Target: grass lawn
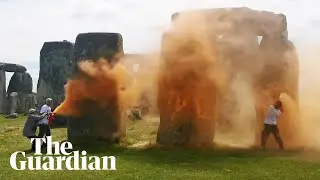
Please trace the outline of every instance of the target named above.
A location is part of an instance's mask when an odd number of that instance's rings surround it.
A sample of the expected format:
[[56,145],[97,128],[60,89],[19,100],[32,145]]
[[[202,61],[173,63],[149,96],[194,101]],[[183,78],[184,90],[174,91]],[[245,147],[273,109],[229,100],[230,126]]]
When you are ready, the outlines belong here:
[[[117,171],[69,171],[65,170],[61,171],[16,171],[11,168],[9,162],[9,158],[12,153],[16,151],[25,151],[29,149],[30,145],[28,140],[22,137],[22,130],[24,122],[24,118],[10,120],[0,117],[0,179],[3,180],[10,179],[14,180],[23,179],[85,179],[169,179],[239,179],[320,179],[320,154],[301,152],[265,152],[250,150],[231,150],[227,151],[217,150],[205,150],[167,149],[159,148],[155,147],[146,149],[139,149],[134,147],[139,143],[155,141],[157,126],[155,123],[141,121],[129,124],[127,130],[127,138],[118,146],[110,147],[106,146],[100,147],[87,147],[85,150],[91,155],[107,156],[112,155],[116,156],[117,160]],[[66,128],[52,129],[53,139],[56,141],[66,140]]]

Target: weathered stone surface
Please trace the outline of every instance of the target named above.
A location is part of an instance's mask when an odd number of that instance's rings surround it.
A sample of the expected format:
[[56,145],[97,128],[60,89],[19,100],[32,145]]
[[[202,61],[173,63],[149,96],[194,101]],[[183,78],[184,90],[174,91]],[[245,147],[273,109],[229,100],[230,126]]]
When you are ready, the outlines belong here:
[[32,78],[29,73],[25,72],[24,73],[16,72],[15,72],[11,78],[9,82],[7,93],[9,95],[13,92],[28,94],[32,93],[33,84],[32,79]]
[[30,108],[36,108],[37,104],[36,93],[30,93],[32,94],[25,93],[19,92],[21,93],[16,92],[12,92],[7,96],[6,100],[5,109],[5,113],[8,114],[18,113],[19,114],[27,114]]
[[[183,39],[191,43],[185,43],[178,38],[180,33],[170,32],[172,33],[164,35],[162,45],[162,52],[163,66],[161,67],[158,84],[158,107],[160,115],[160,123],[157,136],[157,142],[164,145],[197,146],[212,146],[215,130],[215,117],[214,117],[217,94],[217,90],[214,82],[209,77],[207,72],[212,72],[213,67],[209,60],[196,51],[192,51],[197,45],[192,37],[184,37]],[[166,46],[174,43],[182,43],[180,44],[169,48]],[[181,61],[181,60],[189,57],[193,57],[185,61]]]
[[[87,99],[80,100],[79,105],[83,116],[79,118],[68,118],[68,141],[75,143],[85,143],[97,141],[112,142],[118,142],[124,133],[120,127],[121,125],[121,113],[117,101],[118,97],[114,97],[114,102],[108,102],[108,107],[101,107],[100,102],[97,102]],[[74,76],[78,78],[85,78],[76,66],[79,61],[90,59],[95,61],[102,57],[113,63],[115,56],[123,54],[122,37],[119,33],[85,33],[78,35],[75,43]],[[113,89],[117,87],[109,87]]]
[[0,71],[0,113],[5,113],[6,109],[6,95],[7,97],[6,92],[6,76],[5,71],[1,70]]
[[79,118],[69,118],[68,123],[68,140],[74,144],[78,144],[98,141],[115,142],[119,141],[122,136],[119,131],[120,114],[119,109],[115,108],[102,109],[97,103],[88,101],[83,109],[87,111],[83,117]]
[[32,82],[32,78],[29,73],[25,72],[21,73],[22,72],[15,72],[11,78],[9,82],[7,93],[7,106],[6,104],[7,109],[7,113],[11,114],[14,113],[21,113],[26,114],[30,108],[35,108],[36,101],[36,97],[32,94],[33,83]]
[[25,67],[21,65],[8,63],[0,63],[0,70],[2,70],[8,72],[18,72],[22,73],[27,71],[26,67]]
[[[216,98],[216,91],[215,87],[210,80],[203,78],[201,84],[206,82],[206,88],[202,89],[188,83],[181,89],[174,86],[175,82],[174,79],[162,77],[160,82],[166,81],[159,89],[158,98],[159,96],[158,106],[160,114],[160,123],[157,136],[157,142],[164,145],[200,146],[211,146],[213,141],[215,129],[214,110]],[[198,112],[197,105],[201,108]],[[200,96],[201,93],[203,97]]]
[[118,33],[82,33],[77,36],[76,41],[74,48],[74,63],[73,61],[74,69],[74,73],[76,74],[78,70],[78,68],[77,63],[80,61],[89,59],[95,61],[102,57],[111,62],[117,53],[122,54],[123,54],[123,42],[122,35]]
[[39,77],[37,87],[37,99],[40,104],[44,103],[45,99],[49,97],[53,99],[53,108],[57,107],[64,99],[64,87],[70,74],[72,61],[73,57],[73,43],[66,41],[62,41],[60,42],[45,42],[40,52],[40,66]]
[[[195,10],[176,13],[172,15],[173,29],[176,29],[183,25],[185,20],[191,24],[196,23],[200,26],[206,26],[205,29],[209,29],[207,33],[212,40],[219,51],[219,57],[218,61],[222,63],[227,61],[225,70],[231,74],[227,83],[231,84],[232,80],[238,75],[248,83],[249,92],[254,91],[251,94],[255,95],[255,102],[257,118],[256,129],[256,145],[258,145],[260,139],[262,123],[267,109],[269,105],[279,98],[280,93],[285,92],[297,103],[299,65],[297,56],[293,46],[288,39],[287,20],[285,14],[277,14],[272,12],[251,10],[253,9],[245,8],[225,8],[201,10]],[[191,137],[193,126],[193,121],[190,115],[179,121],[179,113],[170,112],[169,108],[166,112],[164,104],[161,110],[159,107],[160,115],[160,125],[158,133],[158,142],[170,144],[174,144],[174,142],[188,142],[187,136]],[[283,140],[288,143],[286,148],[290,148],[300,143],[300,134],[294,126],[299,124],[297,119],[291,114],[298,111],[295,109],[289,109],[279,122],[280,132],[283,132]],[[166,59],[172,58],[175,52],[170,50],[171,48],[162,48],[162,56]],[[219,121],[227,113],[219,110],[215,114],[223,114],[215,118]],[[263,36],[260,46],[257,40],[257,36]],[[219,124],[224,124],[218,122],[217,129],[221,128]],[[170,131],[174,133],[162,133],[166,131]],[[221,101],[227,101],[222,96]],[[171,117],[175,121],[168,121]],[[236,117],[230,118],[237,121]],[[173,34],[168,33],[169,38]],[[171,90],[168,87],[162,89]],[[166,104],[167,102],[161,103]]]
[[35,94],[21,94],[23,93],[19,94],[19,108],[20,108],[17,112],[21,113],[26,114],[28,113],[29,109],[34,108],[36,108],[37,103],[36,96]]
[[8,114],[12,114],[17,112],[18,107],[19,103],[19,99],[18,94],[17,92],[12,92],[12,93],[8,95],[8,101],[7,99],[8,104],[9,112]]
[[[205,18],[209,25],[214,26],[212,30],[218,33],[225,33],[233,29],[237,29],[237,31],[242,31],[247,29],[257,35],[262,36],[268,34],[272,34],[276,32],[285,31],[287,30],[287,20],[285,14],[277,14],[272,12],[266,11],[261,11],[255,10],[245,7],[241,7],[237,8],[221,8],[209,9],[189,10],[187,11],[174,13],[171,18],[172,22],[178,21],[181,18],[196,15],[200,18]],[[225,24],[229,22],[231,24]]]

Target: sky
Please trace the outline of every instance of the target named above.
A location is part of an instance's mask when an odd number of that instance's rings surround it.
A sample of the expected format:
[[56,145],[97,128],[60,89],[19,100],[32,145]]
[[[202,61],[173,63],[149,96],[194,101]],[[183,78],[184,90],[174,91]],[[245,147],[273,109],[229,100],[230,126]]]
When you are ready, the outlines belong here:
[[[307,45],[316,44],[320,36],[320,13],[316,0],[270,0],[266,1],[256,0],[223,0],[219,1],[215,0],[0,0],[0,62],[17,63],[25,66],[33,78],[33,89],[36,91],[39,69],[39,62],[40,50],[44,42],[49,41],[59,41],[66,40],[74,42],[77,34],[87,32],[118,32],[122,34],[124,41],[124,47],[125,53],[146,53],[157,50],[160,44],[160,38],[163,31],[169,26],[172,13],[182,10],[204,8],[239,7],[245,6],[254,9],[272,11],[278,13],[283,13],[287,16],[289,36],[289,39],[294,42],[299,50]],[[12,73],[7,73],[7,82],[9,81]]]

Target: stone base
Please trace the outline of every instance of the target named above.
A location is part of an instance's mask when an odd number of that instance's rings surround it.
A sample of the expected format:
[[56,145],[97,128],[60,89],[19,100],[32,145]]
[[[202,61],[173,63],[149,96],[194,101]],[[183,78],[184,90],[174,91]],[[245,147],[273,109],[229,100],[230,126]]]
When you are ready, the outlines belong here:
[[[88,103],[87,110],[84,116],[78,118],[72,117],[68,118],[67,128],[68,132],[68,141],[74,144],[84,144],[96,142],[98,141],[114,143],[119,142],[124,135],[124,131],[122,127],[120,111],[115,109],[112,110],[107,108],[105,109],[100,109],[92,104]],[[89,105],[92,107],[89,109]],[[96,111],[93,110],[96,109]]]
[[69,118],[67,123],[68,141],[74,144],[81,144],[99,142],[107,142],[114,143],[119,142],[122,137],[121,134],[116,131],[111,127],[109,127],[104,124],[99,124],[97,119],[73,118]]

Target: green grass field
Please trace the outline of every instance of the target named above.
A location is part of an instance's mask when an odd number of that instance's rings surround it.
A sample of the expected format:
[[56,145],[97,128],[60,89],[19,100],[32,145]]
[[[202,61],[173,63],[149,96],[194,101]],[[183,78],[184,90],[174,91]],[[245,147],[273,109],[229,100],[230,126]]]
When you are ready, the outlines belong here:
[[[135,148],[141,144],[147,142],[154,143],[156,135],[157,125],[153,123],[141,121],[129,124],[127,130],[127,136],[121,145],[112,147],[105,146],[95,147],[87,147],[86,149],[89,155],[107,156],[112,155],[116,156],[117,160],[117,171],[69,171],[65,170],[61,171],[16,171],[11,168],[9,162],[9,158],[12,153],[16,151],[25,151],[29,149],[30,145],[28,140],[22,137],[22,130],[24,122],[24,118],[10,120],[0,117],[0,170],[1,168],[0,179],[3,180],[10,179],[14,180],[23,179],[95,179],[191,179],[277,179],[320,179],[320,162],[317,153],[295,152],[265,152],[249,150],[230,150],[226,151],[218,150],[203,150],[165,149],[157,147],[153,147],[145,149]],[[66,140],[66,128],[52,129],[53,139],[56,141]]]

